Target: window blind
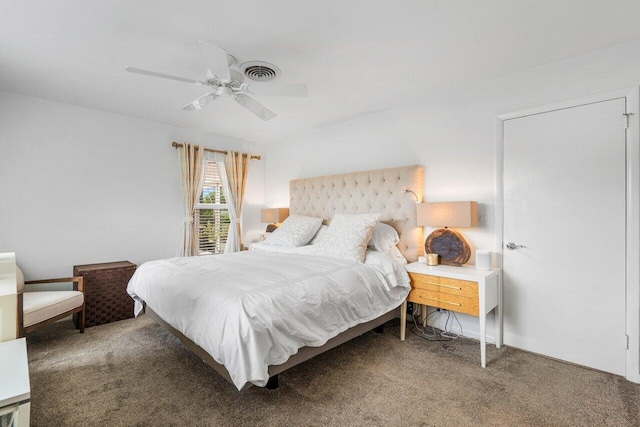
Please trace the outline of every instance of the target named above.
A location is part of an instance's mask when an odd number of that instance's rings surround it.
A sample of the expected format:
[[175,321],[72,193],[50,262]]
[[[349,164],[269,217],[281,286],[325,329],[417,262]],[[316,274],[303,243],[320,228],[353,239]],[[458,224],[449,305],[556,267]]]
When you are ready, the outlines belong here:
[[229,213],[222,187],[222,182],[220,178],[220,172],[215,161],[211,161],[207,160],[205,164],[203,187],[199,200],[195,207],[194,216],[194,221],[197,229],[199,253],[201,255],[224,253],[226,243],[230,224]]

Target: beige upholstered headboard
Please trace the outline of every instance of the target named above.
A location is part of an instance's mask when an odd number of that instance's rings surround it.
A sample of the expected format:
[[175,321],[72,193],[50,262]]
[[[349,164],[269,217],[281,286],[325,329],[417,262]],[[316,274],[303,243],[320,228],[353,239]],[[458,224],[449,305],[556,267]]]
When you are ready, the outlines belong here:
[[290,183],[290,214],[323,217],[327,223],[337,213],[382,213],[381,221],[392,226],[398,231],[400,238],[398,247],[409,262],[417,261],[418,256],[422,254],[422,228],[416,226],[416,201],[413,194],[402,191],[408,189],[416,193],[418,199],[422,202],[423,184],[423,167],[418,165],[408,166],[293,180]]

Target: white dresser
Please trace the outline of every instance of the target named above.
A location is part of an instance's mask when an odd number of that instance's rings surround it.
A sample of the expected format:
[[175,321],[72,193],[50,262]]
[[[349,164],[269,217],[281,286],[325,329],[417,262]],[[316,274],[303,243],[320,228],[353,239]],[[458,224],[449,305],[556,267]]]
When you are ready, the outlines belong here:
[[30,420],[30,389],[26,341],[24,338],[0,342],[0,392],[0,425],[17,426],[24,427],[29,426]]

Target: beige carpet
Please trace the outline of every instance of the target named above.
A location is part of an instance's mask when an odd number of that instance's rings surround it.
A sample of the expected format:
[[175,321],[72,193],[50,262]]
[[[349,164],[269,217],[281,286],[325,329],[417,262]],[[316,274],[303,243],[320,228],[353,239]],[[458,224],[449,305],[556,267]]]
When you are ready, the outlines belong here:
[[71,322],[59,322],[28,335],[28,345],[32,392],[32,425],[37,426],[138,425],[285,426],[449,426],[640,426],[640,386],[615,376],[578,367],[508,348],[488,347],[488,368],[479,367],[479,343],[464,339],[448,342],[428,342],[410,333],[403,344],[398,338],[399,326],[387,326],[383,334],[371,332],[280,375],[281,387],[275,391],[254,387],[240,393],[146,316],[91,328],[81,335],[72,328]]

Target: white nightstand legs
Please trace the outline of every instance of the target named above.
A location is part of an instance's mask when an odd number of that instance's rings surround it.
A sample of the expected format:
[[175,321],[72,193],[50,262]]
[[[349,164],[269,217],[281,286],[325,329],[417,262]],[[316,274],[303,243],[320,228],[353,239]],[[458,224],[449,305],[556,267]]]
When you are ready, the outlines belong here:
[[405,300],[402,304],[400,308],[401,311],[400,315],[401,328],[400,335],[401,341],[405,341],[406,328],[407,306],[407,301]]
[[503,319],[502,296],[502,281],[500,276],[498,279],[498,297],[499,301],[495,309],[495,318],[496,342],[496,348],[500,348],[503,343]]
[[484,307],[481,307],[482,311],[479,317],[480,336],[481,358],[481,367],[484,368],[486,367],[486,314],[484,311]]

